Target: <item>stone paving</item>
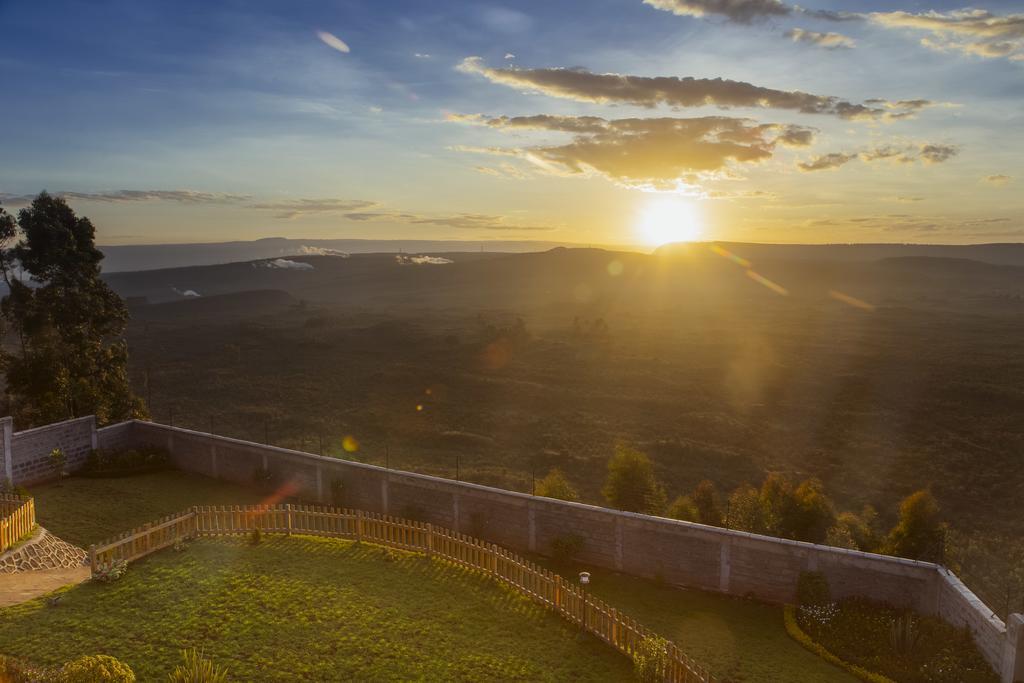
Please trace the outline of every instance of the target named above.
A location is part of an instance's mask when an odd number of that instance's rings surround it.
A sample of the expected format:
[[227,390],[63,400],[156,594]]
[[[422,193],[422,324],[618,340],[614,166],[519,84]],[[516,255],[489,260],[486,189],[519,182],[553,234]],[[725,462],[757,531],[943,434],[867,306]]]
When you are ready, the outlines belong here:
[[30,539],[21,545],[0,555],[0,574],[4,574],[53,569],[70,569],[84,566],[87,562],[87,551],[70,544],[51,534],[42,527],[39,527]]

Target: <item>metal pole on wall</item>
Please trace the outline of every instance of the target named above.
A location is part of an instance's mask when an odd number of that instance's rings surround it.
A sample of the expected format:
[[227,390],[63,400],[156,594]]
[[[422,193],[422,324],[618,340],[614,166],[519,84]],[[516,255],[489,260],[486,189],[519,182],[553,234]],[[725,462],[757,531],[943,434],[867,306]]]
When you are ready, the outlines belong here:
[[169,426],[173,427],[174,423],[174,409],[172,404],[170,407],[169,405]]
[[385,448],[385,467],[386,469],[390,469],[389,462],[389,447],[386,443]]
[[269,445],[269,429],[268,422],[265,418],[264,423],[264,443]]
[[461,481],[460,474],[460,456],[456,454],[456,479],[457,481]]

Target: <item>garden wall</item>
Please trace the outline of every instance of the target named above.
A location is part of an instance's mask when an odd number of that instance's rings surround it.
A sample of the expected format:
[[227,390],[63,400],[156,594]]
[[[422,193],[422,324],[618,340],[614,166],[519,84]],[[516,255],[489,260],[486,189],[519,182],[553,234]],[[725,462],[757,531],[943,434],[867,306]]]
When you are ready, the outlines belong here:
[[[252,485],[257,471],[267,471],[277,491],[309,500],[424,521],[480,537],[519,551],[549,554],[554,539],[577,533],[584,541],[579,560],[585,564],[679,585],[778,602],[793,602],[797,577],[805,569],[824,572],[836,597],[861,596],[909,606],[921,612],[940,616],[956,626],[969,626],[988,661],[1011,683],[1024,667],[1024,627],[1018,614],[1011,618],[1010,629],[951,573],[934,564],[775,538],[557,500],[315,455],[147,422],[131,421],[98,430],[92,442],[106,448],[150,444],[165,447],[179,468],[228,481]],[[86,444],[75,421],[12,435],[15,464],[23,460],[19,449],[32,446],[31,452],[48,454],[58,438]],[[332,499],[332,482],[341,482],[342,500]],[[44,444],[46,434],[55,441]]]
[[55,472],[49,455],[57,447],[64,451],[66,469],[72,471],[82,466],[89,451],[97,446],[97,432],[94,416],[88,416],[14,433],[12,420],[9,416],[0,421],[3,430],[4,472],[2,478],[17,485],[26,485],[54,478]]

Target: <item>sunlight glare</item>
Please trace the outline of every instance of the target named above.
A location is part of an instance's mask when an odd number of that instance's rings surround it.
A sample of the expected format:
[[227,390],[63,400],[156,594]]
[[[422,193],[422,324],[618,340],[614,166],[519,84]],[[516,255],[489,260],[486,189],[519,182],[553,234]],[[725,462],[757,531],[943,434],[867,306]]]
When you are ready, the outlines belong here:
[[674,242],[687,242],[699,239],[702,233],[701,218],[698,210],[693,201],[675,196],[660,196],[651,199],[641,211],[636,225],[636,229],[644,243],[655,247]]

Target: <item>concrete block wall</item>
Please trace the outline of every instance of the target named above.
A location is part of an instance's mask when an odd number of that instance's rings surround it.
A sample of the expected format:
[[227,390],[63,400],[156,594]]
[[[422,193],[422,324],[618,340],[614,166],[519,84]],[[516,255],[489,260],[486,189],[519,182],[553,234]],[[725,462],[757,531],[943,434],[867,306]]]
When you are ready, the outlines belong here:
[[[96,439],[102,447],[126,447],[149,444],[166,447],[178,468],[237,483],[252,484],[257,469],[268,469],[283,492],[331,505],[331,482],[341,480],[344,506],[426,521],[489,540],[518,551],[550,554],[553,540],[574,533],[584,539],[580,562],[678,585],[779,602],[794,601],[797,578],[803,570],[820,571],[828,578],[834,597],[861,596],[908,606],[926,614],[936,614],[956,626],[969,626],[988,661],[1002,674],[1004,683],[1014,683],[1024,667],[1024,621],[1016,614],[1006,626],[949,571],[934,564],[810,544],[546,498],[326,457],[147,422],[131,421],[99,430]],[[60,436],[64,428],[56,424],[50,434]]]
[[89,451],[97,446],[97,433],[95,419],[92,415],[23,431],[10,433],[9,440],[7,431],[10,418],[5,418],[4,424],[5,478],[17,485],[27,485],[54,478],[55,474],[49,457],[54,448],[61,448],[66,458],[66,467],[70,472],[82,466]]

